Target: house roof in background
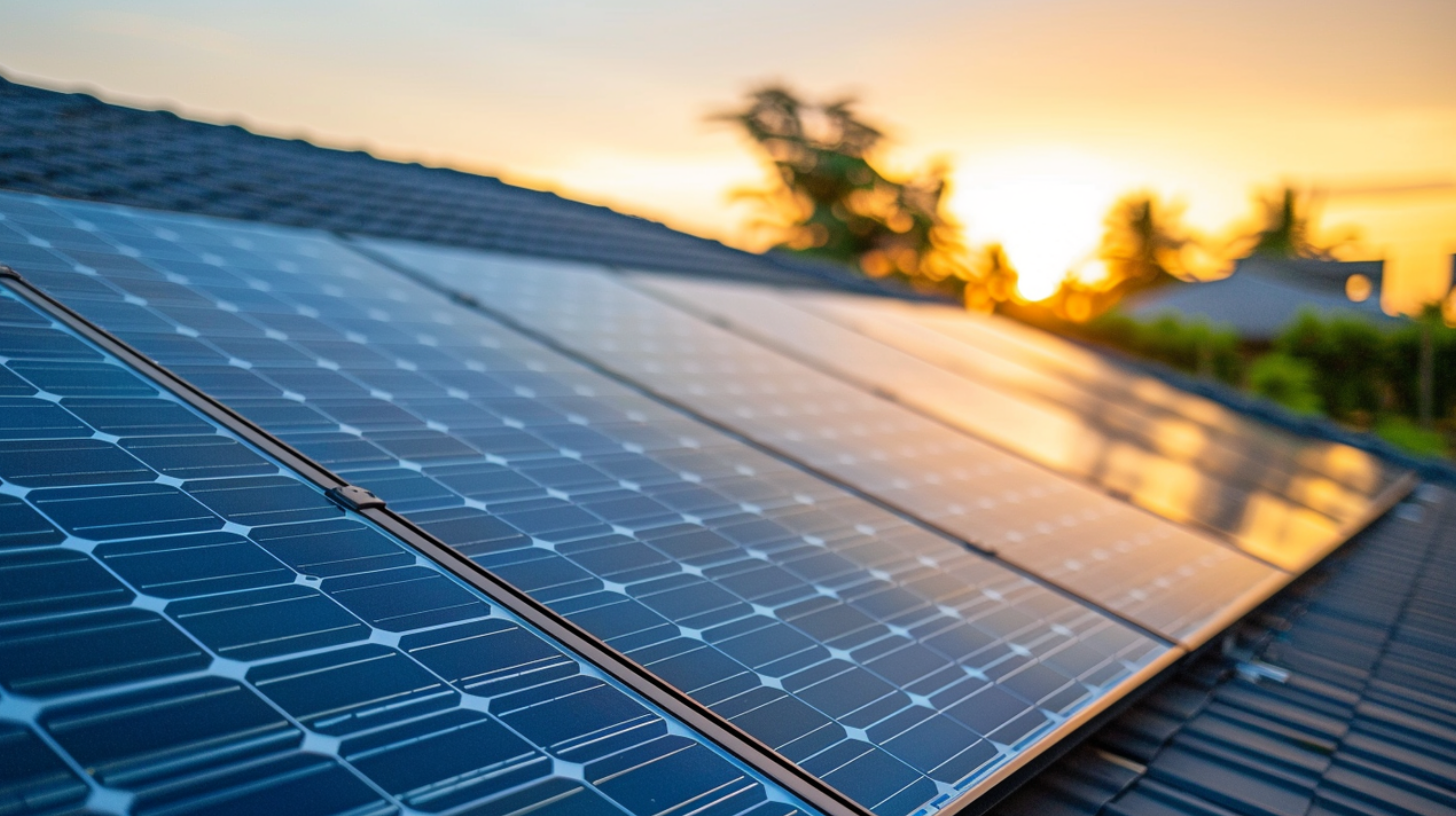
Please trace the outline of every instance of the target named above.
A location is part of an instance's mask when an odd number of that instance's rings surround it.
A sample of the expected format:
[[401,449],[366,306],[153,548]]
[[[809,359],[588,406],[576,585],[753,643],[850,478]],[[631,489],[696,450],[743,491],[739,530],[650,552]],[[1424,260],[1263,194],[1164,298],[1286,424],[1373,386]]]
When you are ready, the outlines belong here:
[[56,92],[0,78],[0,188],[51,196],[320,229],[741,280],[883,292],[893,291],[831,264],[745,252],[644,219],[466,172],[377,159],[365,152],[331,149],[303,141],[256,135],[237,125],[217,125],[187,120],[165,110],[149,111],[109,104],[87,94]]
[[[1303,311],[1313,311],[1326,316],[1346,314],[1389,325],[1397,325],[1401,319],[1384,314],[1380,306],[1381,262],[1342,262],[1253,258],[1241,260],[1234,273],[1225,279],[1200,283],[1174,283],[1133,296],[1122,308],[1129,315],[1145,319],[1167,314],[1200,319],[1232,327],[1243,339],[1261,341],[1272,339]],[[1345,294],[1345,280],[1356,273],[1371,279],[1374,293],[1362,302],[1351,301]]]

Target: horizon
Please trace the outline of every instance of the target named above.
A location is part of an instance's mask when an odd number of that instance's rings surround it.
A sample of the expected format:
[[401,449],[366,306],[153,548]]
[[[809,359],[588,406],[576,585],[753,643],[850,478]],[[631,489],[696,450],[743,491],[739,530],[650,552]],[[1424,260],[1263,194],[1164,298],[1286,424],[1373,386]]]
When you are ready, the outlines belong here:
[[208,5],[148,0],[120,13],[92,1],[0,10],[3,69],[15,79],[68,90],[81,86],[116,104],[167,107],[202,121],[236,121],[257,132],[476,172],[642,216],[740,247],[760,250],[744,226],[748,214],[728,200],[729,190],[764,180],[758,159],[730,129],[708,125],[706,115],[735,105],[752,84],[780,78],[813,99],[854,92],[866,119],[885,125],[893,140],[883,162],[893,171],[945,156],[953,168],[949,209],[973,244],[1001,240],[1031,295],[1044,294],[1100,236],[1102,216],[1118,195],[1143,188],[1186,203],[1189,224],[1216,233],[1250,214],[1252,192],[1285,182],[1334,190],[1323,208],[1323,228],[1362,227],[1357,257],[1387,259],[1387,305],[1402,307],[1436,294],[1456,246],[1456,57],[1442,39],[1456,21],[1456,6],[1425,0],[1387,4],[1294,2],[1272,9],[1244,0],[1209,9],[1124,0],[1108,4],[1055,0],[1035,4],[918,2],[895,13],[864,3],[718,9],[639,1],[625,11],[543,4],[527,8],[439,1],[409,10],[383,0],[359,6]]

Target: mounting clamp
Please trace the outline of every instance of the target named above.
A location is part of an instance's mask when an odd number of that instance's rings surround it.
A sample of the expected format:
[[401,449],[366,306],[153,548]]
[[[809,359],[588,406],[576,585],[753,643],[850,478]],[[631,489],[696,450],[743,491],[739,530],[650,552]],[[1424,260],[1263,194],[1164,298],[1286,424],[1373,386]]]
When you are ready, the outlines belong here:
[[360,511],[367,509],[382,509],[386,507],[385,501],[366,489],[352,485],[344,485],[328,489],[325,494],[337,504],[349,510]]

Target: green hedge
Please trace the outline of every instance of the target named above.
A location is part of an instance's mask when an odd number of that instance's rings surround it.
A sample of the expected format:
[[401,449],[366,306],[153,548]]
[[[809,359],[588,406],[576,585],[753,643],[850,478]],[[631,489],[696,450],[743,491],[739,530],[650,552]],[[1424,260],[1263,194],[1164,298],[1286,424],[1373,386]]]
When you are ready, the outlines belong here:
[[[1303,313],[1275,339],[1272,349],[1260,350],[1243,344],[1232,329],[1166,315],[1144,322],[1113,311],[1082,325],[1066,327],[1069,334],[1104,344],[1202,376],[1215,378],[1268,398],[1299,413],[1320,414],[1369,430],[1414,453],[1441,455],[1448,449],[1444,432],[1456,428],[1456,329],[1445,326],[1435,314],[1388,329],[1353,316],[1324,317],[1312,312]],[[1419,365],[1422,331],[1430,331],[1433,353],[1433,416],[1437,422],[1437,430],[1419,428]]]
[[1318,376],[1315,367],[1308,362],[1283,353],[1275,352],[1258,357],[1250,366],[1248,371],[1247,386],[1249,390],[1301,414],[1321,414],[1325,404],[1316,388]]
[[1101,315],[1078,328],[1075,332],[1091,340],[1105,343],[1137,355],[1162,362],[1175,368],[1237,385],[1243,378],[1244,363],[1240,350],[1240,338],[1231,328],[1198,320],[1188,321],[1165,314],[1145,323],[1114,311]]
[[1313,375],[1311,386],[1318,396],[1323,412],[1336,418],[1349,419],[1362,414],[1372,416],[1384,408],[1389,335],[1370,322],[1356,317],[1340,316],[1326,319],[1312,312],[1304,312],[1283,331],[1274,343],[1275,353],[1308,363]]
[[[1393,406],[1398,412],[1415,417],[1418,410],[1418,372],[1422,326],[1413,322],[1389,336],[1383,363],[1385,367],[1384,378],[1390,387]],[[1432,320],[1433,380],[1434,413],[1437,418],[1452,418],[1456,403],[1456,330]]]

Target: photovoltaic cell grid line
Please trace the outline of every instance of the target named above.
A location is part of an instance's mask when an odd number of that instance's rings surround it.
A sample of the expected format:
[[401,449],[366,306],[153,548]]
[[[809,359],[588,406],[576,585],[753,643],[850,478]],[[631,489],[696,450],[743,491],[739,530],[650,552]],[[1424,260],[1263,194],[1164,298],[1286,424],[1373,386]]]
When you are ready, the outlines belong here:
[[1179,653],[1108,617],[620,385],[323,238],[312,234],[1,196],[2,225],[28,244],[0,243],[0,257],[19,251],[27,278],[325,466],[386,498],[394,509],[857,801],[888,816],[938,809],[1038,752],[1046,740],[1104,706]]
[[[981,431],[1051,466],[1090,479],[1172,518],[1186,518],[1226,533],[1248,552],[1296,571],[1306,568],[1370,520],[1370,511],[1408,480],[1408,473],[1347,445],[1304,438],[1231,412],[1145,376],[1138,377],[1060,339],[1011,325],[1007,320],[944,309],[841,296],[792,293],[783,300],[868,335],[1007,396],[1030,416],[1053,415],[1052,422],[981,426]],[[1067,411],[1080,422],[1082,432],[1052,451],[1036,450],[1038,434],[1046,434]]]
[[1170,639],[1198,645],[1270,595],[1289,576],[1229,548],[1030,463],[626,286],[619,277],[585,267],[561,267],[532,271],[502,256],[395,244],[375,244],[398,259],[541,330],[584,355],[696,411],[1003,558]]
[[432,562],[328,500],[320,491],[0,287],[0,757],[0,805],[5,813],[107,812],[116,813],[460,813],[647,816],[677,809],[769,816],[803,813],[793,798],[543,637]]

